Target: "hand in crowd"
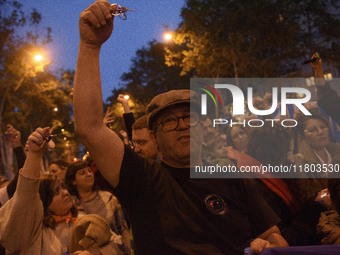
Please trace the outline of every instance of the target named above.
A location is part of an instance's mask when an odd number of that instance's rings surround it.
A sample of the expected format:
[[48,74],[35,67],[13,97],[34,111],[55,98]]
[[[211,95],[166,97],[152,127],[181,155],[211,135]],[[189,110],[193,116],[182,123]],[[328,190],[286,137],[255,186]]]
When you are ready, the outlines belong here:
[[124,96],[126,95],[120,94],[119,94],[117,98],[117,101],[121,103],[124,109],[124,112],[127,113],[131,112],[131,110],[129,104],[129,97]]
[[11,143],[13,148],[21,147],[22,146],[21,141],[21,132],[14,128],[12,125],[8,124],[7,126],[6,124],[6,133],[5,131],[6,136],[9,140]]
[[324,206],[327,210],[329,210],[333,207],[332,202],[330,198],[330,194],[327,188],[318,192],[315,198],[315,201],[319,203]]
[[89,46],[96,47],[100,47],[110,36],[113,30],[113,17],[111,12],[115,12],[116,5],[111,6],[109,2],[105,0],[97,0],[84,11],[80,15],[79,25],[80,35],[81,42]]
[[111,109],[112,108],[108,107],[103,120],[105,125],[107,125],[111,124],[115,122],[117,118],[115,114]]
[[259,238],[255,238],[257,239],[254,239],[251,243],[250,247],[252,251],[252,252],[256,253],[260,253],[261,252],[265,249],[270,247],[270,242],[266,240]]
[[[280,233],[276,232],[271,232],[271,233],[264,236],[262,235],[252,241],[250,245],[252,252],[256,253],[256,254],[261,252],[267,248],[276,247],[287,247],[289,246],[285,239],[284,239]],[[276,226],[277,230],[279,229]]]
[[129,100],[129,98],[128,97],[124,97],[126,96],[122,94],[119,94],[117,98],[117,101],[121,103],[123,105],[128,104]]
[[124,144],[129,145],[129,139],[127,134],[125,130],[120,130],[119,133],[122,137],[123,139]]
[[227,157],[233,160],[236,160],[237,161],[239,157],[240,153],[239,151],[235,149],[231,146],[228,146],[226,149],[226,151]]
[[312,61],[310,64],[312,68],[314,73],[314,77],[317,79],[316,84],[320,86],[321,86],[325,85],[324,74],[322,64],[322,60],[319,54],[319,53],[315,52],[311,57],[311,59],[316,59],[316,61]]
[[48,146],[53,148],[55,145],[53,141],[52,140],[48,140],[48,138],[50,135],[50,128],[48,127],[44,127],[46,128],[37,128],[28,138],[27,143],[30,152],[42,152],[47,145],[45,144],[48,144]]
[[310,63],[312,67],[314,70],[317,69],[322,68],[322,60],[319,53],[315,52],[311,57],[311,59],[315,59],[315,61],[313,61]]

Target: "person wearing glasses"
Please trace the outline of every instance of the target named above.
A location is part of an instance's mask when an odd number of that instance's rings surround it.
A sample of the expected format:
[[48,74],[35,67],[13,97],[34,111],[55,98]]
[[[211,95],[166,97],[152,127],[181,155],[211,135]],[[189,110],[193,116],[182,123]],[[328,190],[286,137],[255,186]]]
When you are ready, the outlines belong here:
[[321,190],[327,188],[327,179],[330,173],[329,168],[333,166],[334,162],[338,162],[340,159],[340,144],[331,142],[329,138],[329,129],[328,122],[318,114],[315,114],[310,116],[299,116],[297,119],[298,123],[299,145],[299,149],[298,153],[294,155],[294,165],[300,166],[304,169],[308,168],[317,170],[317,168],[323,166],[322,171],[309,171],[308,173],[304,171],[311,178],[301,179],[298,182],[297,188],[299,189],[300,199],[303,203],[315,198],[315,194]]
[[[99,170],[113,188],[116,195],[127,211],[134,235],[134,247],[137,254],[242,254],[244,248],[250,245],[253,251],[259,252],[268,247],[287,246],[287,242],[283,239],[277,226],[279,219],[257,192],[255,188],[246,184],[246,181],[237,179],[190,179],[190,167],[202,165],[201,152],[203,129],[200,119],[200,105],[190,90],[174,90],[160,94],[152,99],[147,108],[149,130],[153,131],[162,162],[148,160],[140,156],[123,143],[117,134],[104,125],[101,117],[103,109],[99,59],[101,46],[110,37],[113,30],[113,18],[111,14],[116,12],[109,2],[101,0],[94,3],[80,14],[80,44],[75,79],[74,102],[76,131],[85,145]],[[191,109],[191,102],[196,106]]]
[[122,94],[118,94],[117,101],[121,103],[123,107],[124,111],[123,117],[125,126],[127,131],[126,130],[127,141],[123,143],[128,144],[131,140],[131,145],[134,150],[140,155],[146,158],[156,160],[159,156],[156,142],[153,135],[148,128],[147,121],[147,115],[142,116],[136,120],[135,119],[129,105],[129,98]]
[[150,159],[156,160],[159,156],[156,141],[153,134],[149,129],[147,123],[147,118],[146,114],[135,121],[132,126],[132,144],[135,152],[144,157]]

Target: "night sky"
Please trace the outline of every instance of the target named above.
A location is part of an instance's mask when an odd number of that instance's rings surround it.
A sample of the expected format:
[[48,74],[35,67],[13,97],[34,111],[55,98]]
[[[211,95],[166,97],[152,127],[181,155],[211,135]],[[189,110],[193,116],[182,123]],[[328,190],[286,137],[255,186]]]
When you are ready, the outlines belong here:
[[[103,101],[111,94],[111,90],[119,84],[122,73],[128,71],[131,63],[130,61],[135,55],[136,50],[147,45],[148,42],[154,39],[158,41],[162,41],[162,34],[167,26],[170,29],[176,29],[180,21],[180,10],[185,5],[185,0],[122,0],[117,3],[135,9],[135,11],[127,13],[128,19],[124,21],[115,17],[115,30],[110,38],[102,48],[101,57],[101,69],[103,92]],[[39,27],[39,32],[45,34],[44,28],[48,27],[52,27],[52,43],[47,45],[47,53],[52,62],[51,69],[57,72],[60,68],[74,70],[76,65],[77,51],[79,41],[78,24],[78,20],[80,12],[88,7],[94,1],[88,0],[59,0],[55,1],[37,0],[32,0],[28,1],[20,0],[23,5],[23,10],[28,14],[33,7],[42,14],[42,23]]]

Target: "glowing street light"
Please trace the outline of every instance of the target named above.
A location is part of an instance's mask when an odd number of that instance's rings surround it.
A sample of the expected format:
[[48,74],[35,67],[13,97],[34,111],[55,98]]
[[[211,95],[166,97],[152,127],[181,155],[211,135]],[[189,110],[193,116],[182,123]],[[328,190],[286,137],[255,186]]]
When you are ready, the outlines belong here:
[[47,53],[44,49],[36,47],[28,50],[24,49],[24,50],[30,57],[30,61],[27,61],[27,64],[31,66],[28,68],[32,69],[32,70],[33,75],[38,72],[42,72],[44,71],[46,66],[48,66],[51,62],[51,61]]
[[39,62],[43,61],[44,58],[43,55],[39,54],[35,54],[33,57],[34,61]]
[[124,95],[124,99],[127,100],[130,98],[129,95]]
[[58,108],[56,106],[53,110],[54,112],[58,112]]
[[165,41],[171,41],[173,37],[172,33],[168,32],[164,33],[163,37]]

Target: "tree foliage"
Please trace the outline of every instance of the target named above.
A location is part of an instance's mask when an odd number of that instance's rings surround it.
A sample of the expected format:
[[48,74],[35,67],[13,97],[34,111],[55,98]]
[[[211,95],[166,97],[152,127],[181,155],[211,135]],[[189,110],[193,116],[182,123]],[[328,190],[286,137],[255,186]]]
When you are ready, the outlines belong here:
[[[23,141],[36,128],[40,126],[49,126],[54,128],[57,133],[62,129],[66,129],[66,132],[73,130],[71,115],[71,101],[69,95],[72,86],[73,76],[73,71],[67,71],[61,70],[59,74],[53,73],[49,68],[50,61],[48,59],[40,62],[34,62],[33,57],[37,50],[43,49],[45,45],[51,41],[51,28],[47,28],[44,34],[39,27],[41,20],[41,15],[37,10],[33,9],[31,13],[27,14],[22,11],[22,6],[18,1],[10,0],[0,0],[0,93],[0,135],[4,132],[6,124],[11,124],[16,128],[22,132]],[[3,159],[4,149],[4,142],[1,135],[0,142],[2,164],[6,165]],[[64,136],[58,136],[59,141],[65,143]],[[73,139],[73,135],[66,138]]]
[[317,50],[327,59],[339,63],[339,35],[340,9],[338,1],[328,0],[315,1],[265,0],[254,1],[248,0],[188,0],[186,5],[182,10],[182,16],[183,20],[176,32],[174,38],[174,42],[179,47],[167,50],[166,60],[168,65],[181,67],[183,75],[193,70],[198,77],[276,77],[297,69],[301,63],[301,59],[305,59]]
[[145,112],[145,105],[155,96],[160,93],[173,89],[188,88],[189,84],[189,76],[180,76],[180,68],[176,66],[168,67],[165,63],[165,49],[163,43],[152,41],[147,46],[137,50],[136,55],[132,60],[132,63],[129,72],[124,73],[121,77],[122,82],[121,87],[112,91],[112,96],[107,99],[112,105],[116,100],[119,93],[129,94],[133,103],[134,112],[139,113]]
[[18,2],[16,1],[12,1],[0,0],[0,50],[2,50],[5,44],[5,43],[9,41],[13,35],[16,28],[25,25],[26,21],[26,17],[22,11],[21,10],[22,5]]
[[[133,111],[138,115],[145,110],[145,106],[155,95],[171,89],[189,88],[189,77],[205,77],[209,78],[232,77],[281,77],[300,69],[302,61],[309,58],[316,50],[320,53],[325,61],[331,62],[340,69],[340,30],[340,4],[338,0],[256,0],[187,0],[181,12],[182,21],[174,33],[172,42],[166,44],[154,41],[137,51],[132,61],[130,70],[122,75],[120,88],[113,90],[112,95],[108,100],[108,104],[114,104],[119,93],[129,94],[134,102]],[[121,109],[115,105],[116,115],[121,114]]]

